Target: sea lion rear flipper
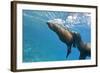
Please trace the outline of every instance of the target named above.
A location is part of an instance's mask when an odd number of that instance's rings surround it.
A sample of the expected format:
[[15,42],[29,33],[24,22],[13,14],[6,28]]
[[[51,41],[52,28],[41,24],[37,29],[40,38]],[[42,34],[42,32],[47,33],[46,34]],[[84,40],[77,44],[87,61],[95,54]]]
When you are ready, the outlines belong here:
[[81,60],[86,58],[86,55],[84,54],[80,54],[79,60],[80,59]]

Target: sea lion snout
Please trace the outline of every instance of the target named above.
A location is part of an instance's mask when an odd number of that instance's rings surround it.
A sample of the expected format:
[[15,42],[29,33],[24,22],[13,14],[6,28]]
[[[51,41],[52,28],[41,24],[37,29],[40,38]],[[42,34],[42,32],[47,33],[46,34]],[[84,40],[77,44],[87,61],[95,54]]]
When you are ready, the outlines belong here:
[[47,21],[47,23],[50,29],[53,29],[52,26],[53,28],[53,24],[49,21]]
[[50,22],[49,21],[46,22],[49,26]]

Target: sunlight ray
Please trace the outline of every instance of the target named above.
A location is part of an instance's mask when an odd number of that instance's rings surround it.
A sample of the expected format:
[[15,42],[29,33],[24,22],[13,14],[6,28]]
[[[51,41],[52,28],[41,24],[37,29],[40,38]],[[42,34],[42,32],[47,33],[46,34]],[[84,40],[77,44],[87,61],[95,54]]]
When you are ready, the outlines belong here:
[[51,19],[55,19],[54,18],[50,12],[48,12],[48,13],[51,18]]
[[45,16],[43,12],[39,12],[41,13],[32,13],[40,17],[42,17],[42,19],[44,19],[49,18]]
[[26,13],[24,13],[24,17],[25,16],[33,20],[34,19],[36,19],[40,21],[45,22],[46,20],[45,19],[33,16],[30,15]]
[[54,12],[51,12],[52,15],[55,20],[56,16],[54,13]]

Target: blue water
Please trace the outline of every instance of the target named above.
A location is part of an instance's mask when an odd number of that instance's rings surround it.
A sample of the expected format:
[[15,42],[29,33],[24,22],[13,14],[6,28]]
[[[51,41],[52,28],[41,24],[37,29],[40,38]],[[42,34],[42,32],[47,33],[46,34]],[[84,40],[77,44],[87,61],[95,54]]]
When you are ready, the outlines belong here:
[[[58,18],[63,20],[65,21],[64,25],[68,25],[70,28],[70,30],[76,31],[80,33],[82,37],[82,39],[86,42],[91,42],[91,27],[90,29],[91,23],[91,18],[90,13],[76,12],[69,12],[65,11],[67,12],[55,11],[45,11],[29,10],[23,10],[23,62],[36,62],[53,61],[57,61],[70,60],[68,61],[73,60],[79,60],[79,52],[77,48],[72,48],[72,51],[68,58],[66,59],[67,48],[67,44],[66,46],[62,41],[61,42],[57,34],[50,29],[49,28],[46,23],[49,20],[58,19]],[[89,57],[86,59],[90,59]]]

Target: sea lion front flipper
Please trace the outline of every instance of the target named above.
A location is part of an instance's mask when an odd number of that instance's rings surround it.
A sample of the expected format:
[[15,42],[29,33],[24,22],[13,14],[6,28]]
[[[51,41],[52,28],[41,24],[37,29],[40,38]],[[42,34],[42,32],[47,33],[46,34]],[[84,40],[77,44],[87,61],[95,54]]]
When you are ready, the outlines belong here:
[[68,57],[71,52],[71,46],[69,46],[67,50],[67,53],[66,58],[68,58]]
[[73,43],[72,45],[75,49],[77,47],[76,44],[76,43],[78,32],[73,31],[71,32],[73,37]]

